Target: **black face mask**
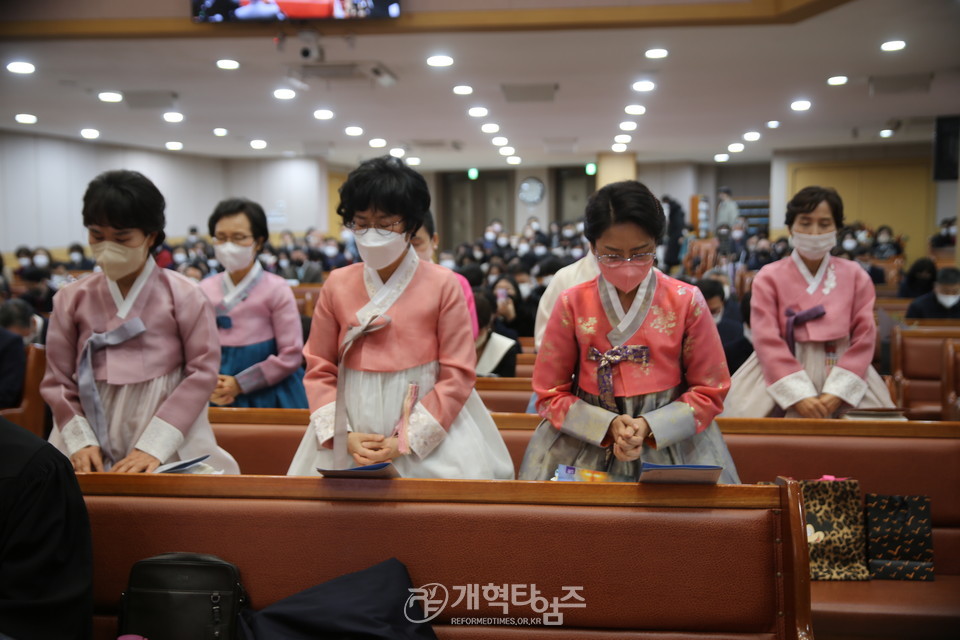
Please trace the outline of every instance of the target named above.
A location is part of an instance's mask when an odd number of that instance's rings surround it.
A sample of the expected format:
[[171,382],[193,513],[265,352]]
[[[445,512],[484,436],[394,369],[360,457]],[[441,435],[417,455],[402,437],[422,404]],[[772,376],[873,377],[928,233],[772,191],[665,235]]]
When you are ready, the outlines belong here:
[[291,259],[291,264],[296,267],[300,267],[303,266],[304,262],[302,259]]

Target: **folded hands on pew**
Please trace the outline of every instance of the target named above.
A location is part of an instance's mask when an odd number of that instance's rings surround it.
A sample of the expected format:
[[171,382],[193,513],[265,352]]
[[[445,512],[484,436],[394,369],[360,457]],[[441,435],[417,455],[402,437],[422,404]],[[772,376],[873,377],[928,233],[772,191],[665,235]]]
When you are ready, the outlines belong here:
[[801,417],[813,419],[826,419],[831,417],[840,408],[842,401],[839,397],[828,393],[823,393],[818,396],[805,398],[794,404],[791,408],[795,410]]
[[[121,459],[112,467],[111,471],[119,473],[129,473],[152,472],[160,465],[160,461],[155,457],[135,448],[129,455]],[[76,472],[104,471],[101,448],[96,446],[87,446],[74,453],[70,458]]]
[[609,428],[609,436],[613,442],[613,453],[617,459],[625,462],[636,460],[641,456],[643,442],[650,434],[650,427],[644,418],[634,418],[625,414],[615,417]]
[[395,436],[386,437],[381,434],[376,434],[352,432],[348,435],[348,451],[359,465],[368,465],[392,461],[402,455],[399,449],[399,438]]

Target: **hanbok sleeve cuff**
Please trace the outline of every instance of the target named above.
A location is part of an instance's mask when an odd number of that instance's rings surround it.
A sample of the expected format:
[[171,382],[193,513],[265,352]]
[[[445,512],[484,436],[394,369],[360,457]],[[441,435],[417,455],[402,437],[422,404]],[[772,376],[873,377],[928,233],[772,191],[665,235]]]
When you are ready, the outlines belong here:
[[[334,401],[318,409],[311,414],[310,423],[310,428],[313,429],[317,437],[318,447],[332,448],[335,428],[335,413],[336,405]],[[347,427],[348,431],[353,431],[348,421]]]
[[239,373],[234,376],[237,383],[241,390],[244,394],[264,388],[269,385],[259,365],[254,365]]
[[673,402],[662,407],[642,415],[650,427],[658,448],[664,448],[689,438],[697,433],[696,417],[692,406],[683,402]]
[[819,395],[812,382],[805,371],[801,370],[782,378],[767,387],[767,392],[781,408],[786,409],[806,398],[815,397]]
[[421,403],[417,403],[411,412],[407,432],[410,449],[421,460],[427,457],[446,437],[446,432],[437,420],[425,409]]
[[824,384],[823,392],[831,394],[840,398],[848,404],[855,407],[859,404],[866,392],[867,388],[867,384],[865,380],[850,371],[837,366],[833,366]]
[[184,439],[183,433],[173,425],[157,417],[153,417],[136,444],[135,448],[153,456],[163,463],[167,462],[180,447]]
[[596,446],[601,446],[608,432],[611,422],[616,418],[618,414],[590,404],[582,400],[577,400],[569,409],[560,428],[561,431]]
[[72,419],[60,428],[61,433],[69,456],[88,446],[101,446],[91,426],[85,417],[76,414]]

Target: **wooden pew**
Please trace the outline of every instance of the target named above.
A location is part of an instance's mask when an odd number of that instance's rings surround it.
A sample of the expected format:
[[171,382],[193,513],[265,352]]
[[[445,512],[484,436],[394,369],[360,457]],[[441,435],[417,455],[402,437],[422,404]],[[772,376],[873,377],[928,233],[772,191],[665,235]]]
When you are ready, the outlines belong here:
[[525,412],[533,392],[531,378],[478,378],[476,382],[476,389],[488,410],[498,412],[513,412],[520,413]]
[[535,353],[535,342],[534,337],[530,336],[522,336],[518,338],[521,345],[523,353]]
[[536,360],[536,353],[521,353],[517,355],[516,365],[516,377],[525,378],[532,378],[533,370]]
[[46,359],[45,354],[45,345],[31,344],[26,347],[26,360],[23,391],[19,406],[0,410],[0,415],[9,420],[29,430],[40,438],[45,438],[45,404],[40,394],[39,387],[45,372]]
[[[396,480],[355,480],[250,476],[183,476],[79,474],[93,529],[94,558],[95,640],[115,639],[118,602],[135,560],[173,550],[215,554],[237,565],[255,610],[311,586],[394,557],[407,566],[414,587],[442,584],[451,596],[432,623],[441,640],[471,640],[481,638],[600,640],[617,638],[805,640],[811,638],[807,549],[797,484],[785,481],[776,486],[704,486],[494,481]],[[454,604],[460,588],[471,585],[533,585],[549,606],[575,588],[583,607],[558,608],[562,625],[457,624],[459,618],[544,618],[528,604],[506,602],[507,610],[482,595],[475,602]]]
[[944,373],[942,369],[945,343],[949,338],[960,339],[960,326],[950,327],[894,327],[891,349],[892,357],[892,373],[896,391],[894,398],[896,405],[907,409],[907,417],[914,419],[940,419],[943,413],[942,398],[942,389]]

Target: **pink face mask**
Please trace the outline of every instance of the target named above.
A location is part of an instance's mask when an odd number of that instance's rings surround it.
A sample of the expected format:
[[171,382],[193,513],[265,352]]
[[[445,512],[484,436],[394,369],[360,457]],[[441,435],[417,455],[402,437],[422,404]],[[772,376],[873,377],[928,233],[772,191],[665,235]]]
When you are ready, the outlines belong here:
[[624,262],[618,266],[614,266],[601,263],[598,263],[599,268],[605,280],[624,293],[629,292],[636,288],[646,277],[653,266],[652,262],[645,264],[636,264],[633,262]]

